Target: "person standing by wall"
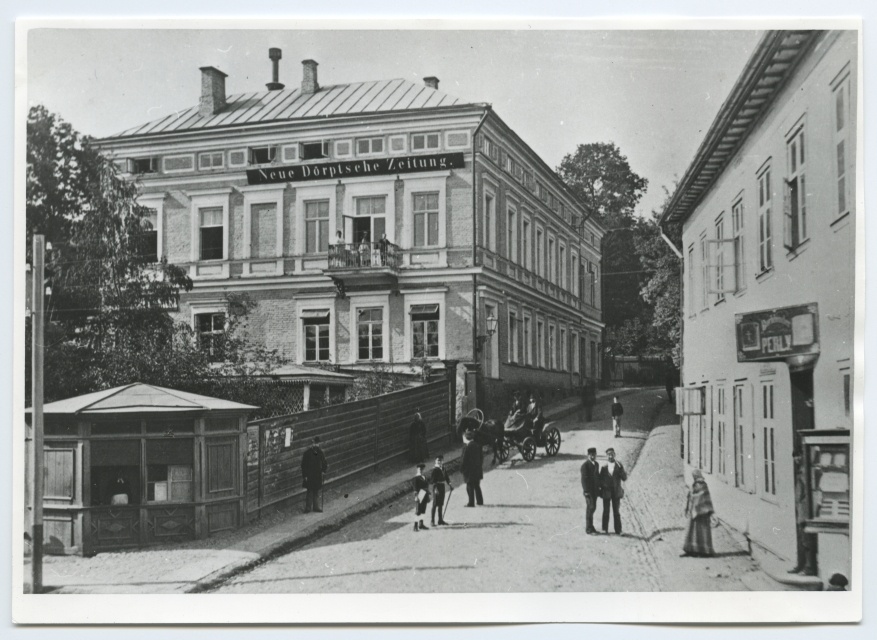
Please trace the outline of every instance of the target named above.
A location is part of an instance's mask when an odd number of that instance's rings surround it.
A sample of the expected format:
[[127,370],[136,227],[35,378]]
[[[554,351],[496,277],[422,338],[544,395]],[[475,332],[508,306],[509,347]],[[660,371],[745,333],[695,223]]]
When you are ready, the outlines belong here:
[[586,534],[597,534],[593,521],[596,508],[596,502],[599,490],[599,480],[600,466],[596,459],[596,448],[592,447],[587,450],[587,457],[581,468],[581,482],[584,496],[586,500]]
[[806,471],[806,466],[803,459],[800,455],[793,456],[795,475],[795,504],[797,539],[797,560],[796,567],[790,570],[789,573],[812,576],[817,574],[816,547],[817,543],[815,534],[806,533],[806,522],[809,516],[809,506]]
[[622,404],[619,401],[617,396],[613,396],[613,403],[611,407],[611,414],[614,433],[614,437],[621,437],[621,419],[624,412]]
[[468,499],[468,503],[465,507],[474,507],[483,505],[483,497],[480,485],[483,475],[483,461],[481,445],[474,440],[475,436],[474,432],[468,431],[464,435],[464,441],[465,445],[461,465],[461,469],[467,489]]
[[608,533],[609,515],[610,507],[613,514],[614,529],[616,534],[622,534],[622,526],[620,512],[620,500],[624,497],[623,482],[627,480],[627,475],[621,463],[615,457],[615,452],[613,448],[608,448],[606,452],[608,460],[606,464],[601,468],[599,477],[603,498],[602,527],[603,533]]
[[314,436],[312,444],[302,455],[301,468],[303,487],[307,490],[304,513],[308,513],[311,511],[322,512],[322,507],[319,496],[323,483],[323,475],[327,470],[327,462],[324,454],[319,445],[320,441],[319,436]]
[[421,413],[417,412],[409,428],[409,457],[412,462],[421,462],[429,457],[427,434],[425,423],[422,418]]
[[715,552],[712,544],[711,527],[711,517],[714,511],[708,486],[700,470],[694,469],[692,473],[692,485],[688,495],[685,514],[689,519],[689,526],[683,549],[683,556],[706,557],[714,556]]

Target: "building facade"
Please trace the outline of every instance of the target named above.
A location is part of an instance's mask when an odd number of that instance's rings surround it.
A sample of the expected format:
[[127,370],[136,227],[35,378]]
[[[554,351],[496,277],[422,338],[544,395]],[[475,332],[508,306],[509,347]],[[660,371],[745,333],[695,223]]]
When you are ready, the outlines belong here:
[[825,581],[836,571],[850,577],[850,491],[853,413],[854,329],[858,45],[856,32],[783,31],[766,33],[725,102],[662,218],[662,226],[681,224],[684,270],[682,387],[677,404],[682,415],[684,464],[706,474],[719,517],[749,537],[754,552],[776,556],[793,568],[808,548],[816,555],[816,572]]
[[561,396],[581,388],[585,377],[599,378],[600,324],[600,243],[603,232],[555,174],[487,104],[463,102],[438,90],[438,78],[428,77],[421,86],[403,79],[320,86],[315,61],[305,60],[300,88],[288,89],[278,81],[279,50],[271,50],[275,76],[264,91],[227,96],[224,73],[212,67],[202,67],[200,105],[101,140],[99,144],[141,187],[140,202],[153,217],[155,255],[187,268],[195,287],[181,298],[178,315],[192,324],[205,350],[219,344],[227,322],[229,294],[245,293],[255,305],[249,324],[250,335],[299,364],[334,364],[349,372],[379,366],[413,374],[458,361],[458,413],[475,405],[476,371],[484,381],[483,393],[523,387]]

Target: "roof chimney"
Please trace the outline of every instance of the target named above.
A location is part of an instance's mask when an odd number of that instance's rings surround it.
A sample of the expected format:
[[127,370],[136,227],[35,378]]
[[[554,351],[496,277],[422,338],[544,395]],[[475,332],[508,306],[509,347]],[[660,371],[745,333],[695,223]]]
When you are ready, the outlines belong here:
[[425,86],[434,90],[438,90],[439,81],[438,77],[431,76],[423,78]]
[[228,75],[214,67],[208,66],[199,68],[202,74],[201,81],[201,93],[199,109],[199,114],[204,117],[213,115],[221,111],[226,105],[225,79]]
[[269,48],[269,57],[272,62],[272,82],[266,84],[269,91],[280,90],[284,88],[284,84],[279,82],[279,61],[282,57],[282,52],[280,48]]
[[317,69],[318,63],[310,59],[302,61],[303,69],[303,77],[301,87],[301,92],[304,94],[313,94],[319,90],[319,86],[317,76]]

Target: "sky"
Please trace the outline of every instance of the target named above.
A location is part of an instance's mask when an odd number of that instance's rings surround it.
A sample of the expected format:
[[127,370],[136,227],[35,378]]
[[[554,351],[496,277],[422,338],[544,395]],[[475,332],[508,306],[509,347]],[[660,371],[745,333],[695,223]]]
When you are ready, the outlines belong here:
[[226,87],[229,94],[264,90],[272,75],[268,47],[281,47],[280,80],[290,87],[301,82],[301,60],[310,58],[319,62],[319,80],[322,85],[402,77],[420,83],[425,76],[438,76],[441,90],[468,102],[487,102],[553,168],[581,143],[614,142],[629,161],[632,170],[650,182],[637,212],[647,215],[665,200],[664,188],[682,176],[708,128],[762,34],[758,31],[635,31],[457,30],[449,31],[399,30],[39,29],[30,32],[27,48],[27,104],[43,104],[85,134],[102,137],[197,104],[200,92],[200,67],[210,65],[227,72]]

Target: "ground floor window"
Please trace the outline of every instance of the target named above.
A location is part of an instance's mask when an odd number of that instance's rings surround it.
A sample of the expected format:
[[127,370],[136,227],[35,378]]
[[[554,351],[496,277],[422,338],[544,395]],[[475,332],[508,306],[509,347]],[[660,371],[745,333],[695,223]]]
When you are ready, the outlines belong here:
[[190,502],[194,500],[193,458],[193,441],[189,439],[169,439],[147,440],[145,448],[146,453],[147,489],[147,502]]
[[226,323],[226,317],[224,313],[204,313],[195,316],[195,324],[199,348],[208,355],[210,362],[218,362],[224,359],[224,355]]
[[764,484],[763,489],[766,494],[776,496],[775,465],[775,439],[774,406],[774,387],[772,383],[762,384],[762,412],[763,426],[762,430],[763,448]]
[[383,358],[383,309],[379,308],[358,310],[357,326],[358,334],[358,360],[379,360]]
[[439,330],[440,312],[438,303],[428,305],[417,305],[412,307],[410,312],[411,318],[412,354],[413,359],[424,358],[439,358]]
[[302,313],[302,325],[304,349],[304,362],[330,362],[330,321],[329,310],[310,310]]
[[119,506],[140,504],[141,491],[140,476],[140,439],[128,440],[93,440],[90,444],[90,470],[91,506]]

